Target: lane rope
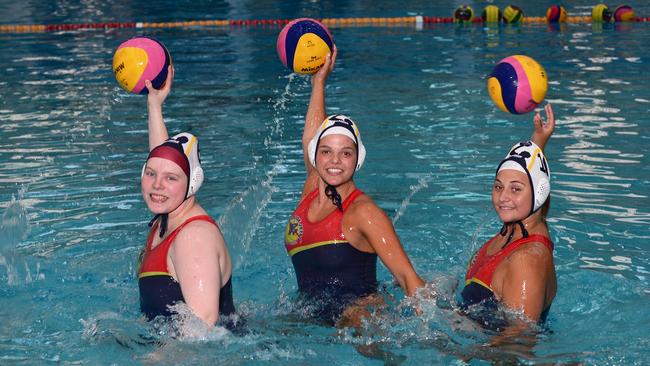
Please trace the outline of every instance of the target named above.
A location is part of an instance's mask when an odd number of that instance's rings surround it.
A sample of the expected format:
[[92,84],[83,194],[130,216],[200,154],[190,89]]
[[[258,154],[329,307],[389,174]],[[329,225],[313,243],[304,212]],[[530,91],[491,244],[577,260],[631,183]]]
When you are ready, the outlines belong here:
[[[58,24],[36,25],[0,25],[0,33],[34,33],[84,30],[103,29],[130,28],[140,29],[155,28],[217,27],[243,27],[283,25],[287,24],[292,19],[244,19],[240,20],[201,20],[170,22],[116,22],[94,23]],[[453,17],[413,16],[407,17],[362,17],[340,18],[328,18],[318,19],[325,25],[332,28],[355,27],[378,27],[413,26],[420,29],[429,24],[439,24],[454,23]],[[591,16],[568,16],[565,23],[592,23]],[[523,17],[522,24],[534,24],[547,23],[546,17]],[[636,17],[633,22],[650,22],[650,17]],[[473,23],[484,23],[480,17],[474,17]]]

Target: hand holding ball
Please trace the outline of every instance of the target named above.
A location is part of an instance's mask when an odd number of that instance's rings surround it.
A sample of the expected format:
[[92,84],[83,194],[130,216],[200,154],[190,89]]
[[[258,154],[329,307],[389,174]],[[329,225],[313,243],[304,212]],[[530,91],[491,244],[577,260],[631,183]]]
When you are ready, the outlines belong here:
[[167,77],[168,70],[168,66],[172,64],[170,53],[163,44],[151,38],[145,37],[135,37],[124,42],[119,46],[115,52],[113,59],[113,70],[119,85],[128,92],[136,94],[148,94],[148,90],[145,86],[145,80],[150,80],[154,88],[159,89],[164,83]]
[[285,67],[294,72],[304,74],[312,74],[318,71],[324,63],[326,55],[332,51],[333,47],[333,42],[332,37],[327,28],[321,23],[313,19],[305,18],[300,18],[290,22],[283,28],[278,37],[277,42],[277,50],[279,58]]

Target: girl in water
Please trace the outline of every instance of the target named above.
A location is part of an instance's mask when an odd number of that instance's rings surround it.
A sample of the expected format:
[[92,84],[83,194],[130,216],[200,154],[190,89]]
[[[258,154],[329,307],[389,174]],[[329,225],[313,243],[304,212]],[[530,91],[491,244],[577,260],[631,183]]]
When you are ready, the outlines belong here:
[[198,139],[190,133],[181,133],[169,139],[162,113],[162,105],[171,90],[174,70],[170,65],[167,79],[163,87],[157,91],[148,80],[146,84],[149,91],[147,102],[148,110],[149,154],[142,172],[141,188],[144,201],[154,216],[150,223],[151,228],[143,253],[139,270],[139,284],[141,311],[150,319],[160,316],[171,316],[170,306],[182,301],[208,326],[214,326],[221,316],[234,313],[231,282],[232,262],[223,237],[217,224],[198,203],[195,195],[203,181],[203,172],[200,161]]
[[332,115],[326,118],[325,99],[325,83],[334,67],[337,51],[335,46],[333,53],[327,56],[323,67],[311,77],[312,91],[306,116],[302,141],[305,167],[307,172],[300,203],[290,218],[285,231],[285,246],[294,266],[300,293],[315,304],[317,318],[331,324],[340,319],[339,325],[358,325],[359,318],[365,314],[363,306],[370,303],[378,303],[376,295],[377,288],[376,269],[377,256],[384,263],[407,295],[411,296],[425,283],[415,271],[396,234],[391,221],[370,197],[357,188],[353,179],[354,174],[363,164],[366,152],[356,123],[345,115]]
[[[556,293],[557,286],[553,255],[553,244],[550,239],[546,218],[550,205],[550,170],[543,150],[555,127],[555,120],[551,104],[544,106],[548,120],[544,122],[539,112],[534,117],[534,130],[531,140],[515,144],[498,166],[492,189],[492,204],[503,225],[500,231],[484,244],[471,259],[466,275],[466,283],[461,295],[463,300],[461,306],[469,316],[488,328],[502,330],[514,324],[496,313],[499,303],[509,309],[520,312],[531,322],[544,322]],[[514,326],[520,330],[526,322],[516,321]]]

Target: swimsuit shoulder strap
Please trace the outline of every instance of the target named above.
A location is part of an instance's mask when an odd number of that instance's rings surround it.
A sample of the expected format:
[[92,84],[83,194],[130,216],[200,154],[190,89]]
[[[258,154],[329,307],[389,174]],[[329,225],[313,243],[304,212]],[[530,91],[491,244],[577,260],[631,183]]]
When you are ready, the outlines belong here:
[[547,236],[538,234],[533,234],[525,238],[521,238],[512,243],[502,250],[503,251],[498,252],[499,256],[504,257],[508,256],[511,253],[518,248],[526,244],[533,242],[537,242],[542,243],[552,254],[553,250],[553,244],[551,240]]
[[348,207],[353,203],[356,198],[364,194],[364,192],[357,188],[347,197],[343,203],[342,208],[343,206],[343,211],[347,210]]
[[207,215],[198,215],[189,218],[176,228],[165,240],[173,241],[174,239],[183,228],[190,223],[196,221],[205,221],[209,222],[218,227],[217,223],[209,216]]

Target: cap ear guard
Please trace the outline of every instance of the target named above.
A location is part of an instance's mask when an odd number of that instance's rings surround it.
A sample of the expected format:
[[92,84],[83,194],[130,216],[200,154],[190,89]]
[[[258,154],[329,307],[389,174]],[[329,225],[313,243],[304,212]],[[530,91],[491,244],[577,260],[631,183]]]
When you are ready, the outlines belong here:
[[355,171],[358,171],[361,167],[363,163],[365,160],[366,154],[366,150],[364,145],[360,143],[358,147],[358,154],[357,165]]
[[335,114],[327,117],[319,127],[313,138],[309,141],[307,153],[312,166],[316,167],[316,157],[318,142],[324,137],[330,134],[342,134],[352,139],[355,143],[357,147],[357,164],[354,171],[358,171],[362,166],[365,160],[366,154],[366,150],[363,144],[356,124],[347,116],[339,114]]
[[310,141],[308,145],[308,156],[312,166],[316,167],[316,163],[315,159],[316,155],[316,146],[318,142],[318,140],[315,135]]
[[204,173],[202,168],[203,167],[199,166],[194,168],[191,174],[193,176],[189,179],[189,183],[188,192],[186,198],[188,198],[196,193],[201,186],[204,180]]
[[547,178],[543,178],[536,184],[535,191],[535,201],[533,209],[533,212],[537,210],[545,203],[548,198],[550,194],[550,183]]
[[201,186],[204,180],[204,173],[200,161],[200,152],[198,140],[194,135],[186,132],[182,132],[172,137],[171,139],[176,141],[181,144],[184,153],[188,160],[190,168],[190,173],[188,177],[188,189],[186,199],[195,194]]

